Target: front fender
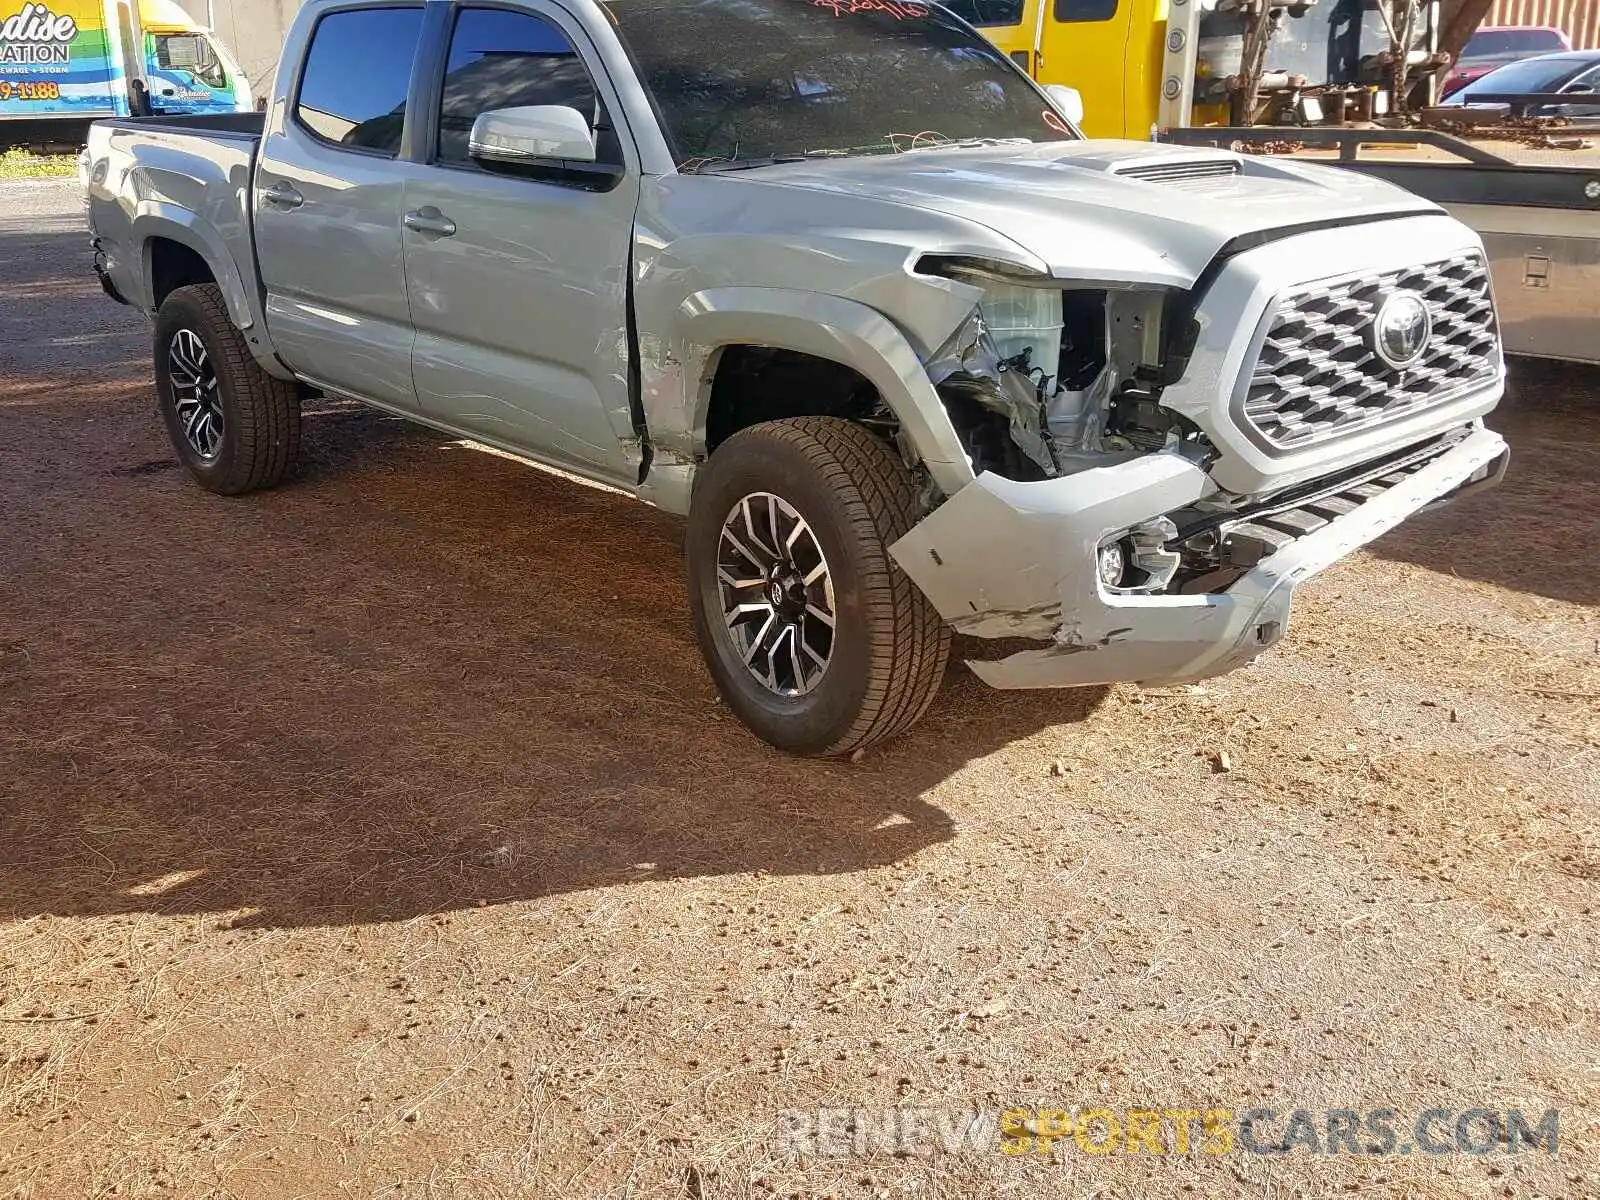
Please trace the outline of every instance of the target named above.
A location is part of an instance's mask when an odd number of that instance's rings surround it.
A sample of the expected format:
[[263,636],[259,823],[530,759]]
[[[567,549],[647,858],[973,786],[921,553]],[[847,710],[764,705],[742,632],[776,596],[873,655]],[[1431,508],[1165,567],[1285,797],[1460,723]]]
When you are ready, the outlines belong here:
[[914,452],[942,491],[951,496],[974,479],[973,470],[920,358],[895,323],[865,304],[825,294],[774,288],[728,287],[702,290],[687,297],[678,309],[681,379],[689,385],[676,390],[681,398],[675,405],[660,391],[645,387],[646,421],[654,438],[698,454],[704,453],[714,356],[721,347],[742,343],[808,353],[852,368],[872,383],[899,423]]

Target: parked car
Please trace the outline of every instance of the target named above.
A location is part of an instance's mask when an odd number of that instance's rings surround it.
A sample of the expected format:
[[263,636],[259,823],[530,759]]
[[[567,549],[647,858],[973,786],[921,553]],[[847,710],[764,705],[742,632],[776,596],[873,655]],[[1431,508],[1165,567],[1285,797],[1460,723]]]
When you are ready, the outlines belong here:
[[1550,93],[1570,93],[1575,99],[1569,103],[1555,103],[1527,108],[1527,115],[1586,117],[1600,114],[1600,50],[1585,50],[1543,55],[1511,63],[1492,71],[1462,88],[1442,102],[1441,106],[1468,106],[1494,102],[1482,98],[1503,95]]
[[772,744],[798,753],[845,754],[908,728],[935,697],[954,630],[1002,649],[974,655],[973,670],[999,688],[1196,680],[1249,662],[1285,635],[1297,585],[1417,511],[1499,477],[1508,448],[1481,420],[1503,394],[1504,371],[1482,242],[1433,204],[1375,179],[1314,164],[1144,143],[1084,141],[1070,116],[1076,95],[1049,94],[947,9],[905,0],[503,0],[482,6],[309,0],[295,20],[264,116],[109,120],[93,126],[86,166],[97,267],[108,292],[152,315],[158,402],[176,452],[202,486],[230,496],[279,483],[295,462],[302,396],[329,392],[613,486],[685,517],[689,605],[702,654],[729,708]]
[[1469,39],[1453,68],[1442,82],[1441,97],[1447,97],[1461,88],[1506,64],[1538,55],[1571,50],[1570,38],[1558,27],[1524,26],[1489,26],[1479,28]]

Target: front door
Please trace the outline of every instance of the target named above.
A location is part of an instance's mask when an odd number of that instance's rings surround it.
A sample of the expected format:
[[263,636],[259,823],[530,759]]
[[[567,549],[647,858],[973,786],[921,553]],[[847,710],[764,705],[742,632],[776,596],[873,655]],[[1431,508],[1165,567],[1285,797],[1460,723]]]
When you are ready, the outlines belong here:
[[180,115],[234,111],[236,81],[231,80],[209,37],[199,31],[187,30],[146,32],[147,54],[146,63],[153,106],[163,114]]
[[[487,442],[609,482],[630,485],[637,481],[639,457],[630,410],[627,282],[639,178],[606,114],[618,109],[606,80],[584,64],[582,32],[559,13],[464,7],[455,16],[430,153],[405,186],[406,283],[415,335],[413,375],[423,413]],[[606,186],[537,160],[506,175],[474,162],[467,149],[474,118],[491,109],[549,105],[573,107],[591,124],[599,160],[629,168]]]
[[422,28],[422,5],[332,9],[317,21],[290,111],[271,114],[256,173],[254,225],[269,326],[281,357],[298,372],[328,389],[408,410],[417,407],[411,375],[412,332],[406,294],[401,226],[405,174],[417,168],[399,160],[409,83]]

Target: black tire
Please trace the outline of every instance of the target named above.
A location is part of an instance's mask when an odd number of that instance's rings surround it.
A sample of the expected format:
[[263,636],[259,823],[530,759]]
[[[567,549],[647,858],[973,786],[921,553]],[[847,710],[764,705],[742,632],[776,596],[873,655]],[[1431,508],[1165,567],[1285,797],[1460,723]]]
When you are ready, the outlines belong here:
[[[696,483],[689,520],[686,551],[691,607],[697,638],[722,697],[738,717],[759,736],[780,749],[804,755],[843,755],[903,732],[924,714],[941,685],[951,633],[930,603],[893,562],[886,548],[917,522],[919,492],[911,473],[887,444],[861,426],[835,418],[803,417],[762,423],[733,435],[715,450]],[[725,554],[724,523],[746,497],[764,493],[779,497],[804,520],[824,556],[833,587],[834,618],[828,659],[817,680],[805,694],[785,695],[765,685],[745,663],[724,613],[719,567]]]
[[[177,288],[164,299],[154,322],[154,355],[157,398],[173,447],[196,480],[206,489],[222,495],[237,495],[277,485],[291,470],[298,455],[301,428],[298,386],[267,375],[258,365],[240,331],[232,323],[219,288],[214,283]],[[206,403],[221,412],[221,432],[213,453],[207,454],[191,442],[178,408],[180,391],[188,405],[199,392],[181,387],[175,378],[189,375],[174,362],[176,340],[186,332],[198,338],[215,382],[205,389]]]

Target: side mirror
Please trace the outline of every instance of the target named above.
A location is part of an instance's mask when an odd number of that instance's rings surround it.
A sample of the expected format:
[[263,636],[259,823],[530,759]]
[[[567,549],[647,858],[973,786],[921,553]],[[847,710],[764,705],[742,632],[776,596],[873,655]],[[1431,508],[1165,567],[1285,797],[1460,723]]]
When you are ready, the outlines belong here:
[[1047,84],[1043,89],[1057,109],[1075,125],[1081,125],[1084,117],[1084,106],[1082,96],[1078,90],[1069,86],[1058,84]]
[[1591,85],[1587,83],[1573,83],[1562,89],[1563,94],[1572,94],[1591,95],[1595,94],[1595,88]]
[[483,112],[474,121],[468,140],[468,154],[475,160],[488,164],[529,165],[540,160],[560,160],[570,163],[595,164],[597,154],[594,136],[585,117],[574,107],[555,105],[541,105],[505,108]]

